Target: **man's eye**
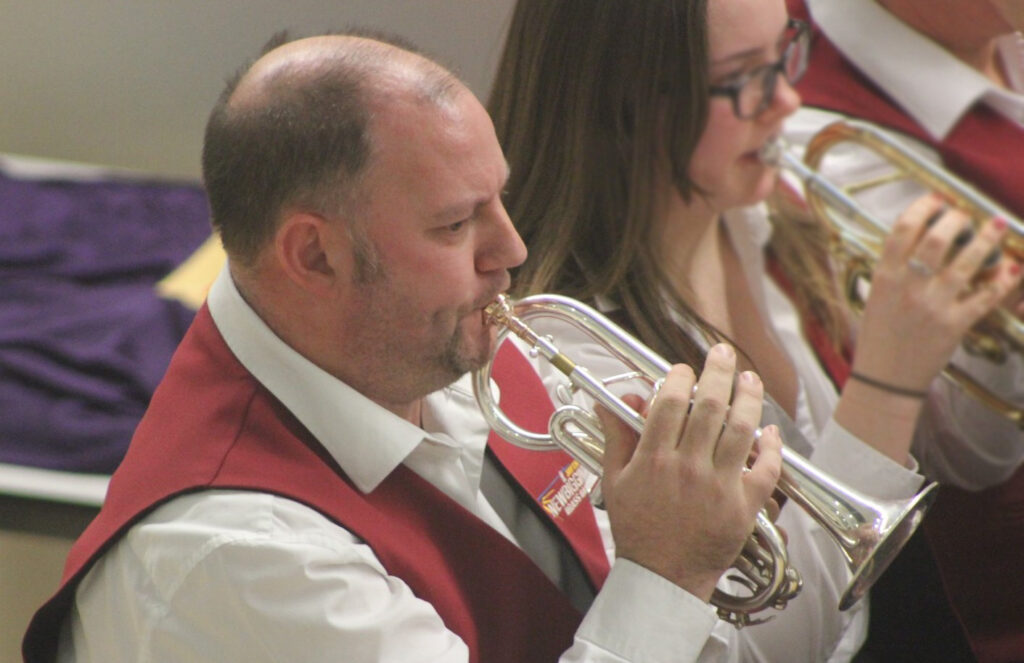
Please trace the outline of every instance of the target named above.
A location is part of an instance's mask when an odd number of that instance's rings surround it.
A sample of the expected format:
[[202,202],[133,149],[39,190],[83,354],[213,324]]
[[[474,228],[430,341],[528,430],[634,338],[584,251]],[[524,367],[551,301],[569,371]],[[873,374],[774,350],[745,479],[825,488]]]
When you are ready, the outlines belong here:
[[457,232],[463,228],[467,222],[466,220],[462,220],[451,224],[446,227],[446,231],[447,230],[452,233]]

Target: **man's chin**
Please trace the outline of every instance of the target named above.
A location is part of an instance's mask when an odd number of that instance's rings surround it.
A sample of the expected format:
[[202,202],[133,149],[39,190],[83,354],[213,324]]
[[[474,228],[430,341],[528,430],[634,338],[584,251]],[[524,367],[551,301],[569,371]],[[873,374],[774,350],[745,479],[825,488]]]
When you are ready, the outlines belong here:
[[465,334],[455,337],[453,342],[445,353],[444,363],[451,374],[456,379],[467,373],[484,367],[493,357],[496,340],[494,333],[474,334],[471,339],[469,335]]
[[458,361],[463,373],[478,370],[486,365],[493,357],[493,342],[475,352],[469,353],[462,353]]

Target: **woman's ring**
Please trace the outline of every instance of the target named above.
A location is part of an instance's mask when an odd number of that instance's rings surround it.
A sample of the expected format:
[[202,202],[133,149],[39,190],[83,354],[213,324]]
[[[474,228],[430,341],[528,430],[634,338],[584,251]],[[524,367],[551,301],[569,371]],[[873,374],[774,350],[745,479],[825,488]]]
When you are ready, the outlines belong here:
[[934,274],[934,270],[918,259],[913,257],[909,259],[907,264],[908,268],[916,274],[926,278],[931,278]]

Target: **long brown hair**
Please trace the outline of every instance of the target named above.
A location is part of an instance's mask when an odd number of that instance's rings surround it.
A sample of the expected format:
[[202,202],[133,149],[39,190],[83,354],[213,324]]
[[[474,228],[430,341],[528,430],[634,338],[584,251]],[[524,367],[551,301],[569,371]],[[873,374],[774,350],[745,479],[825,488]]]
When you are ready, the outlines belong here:
[[[586,301],[602,295],[617,303],[627,327],[660,355],[698,367],[703,363],[704,349],[672,320],[677,313],[697,327],[709,341],[725,340],[725,336],[700,317],[671,284],[653,252],[655,173],[661,167],[686,201],[701,193],[688,176],[689,164],[706,125],[709,102],[707,0],[519,0],[514,10],[488,107],[512,171],[504,202],[530,252],[527,261],[515,272],[515,293],[556,292]],[[782,230],[776,255],[796,289],[795,298],[804,311],[826,315],[828,330],[838,338],[844,333],[835,306],[818,306],[833,293],[822,241],[807,226]]]
[[684,198],[698,193],[687,172],[690,159],[705,125],[708,105],[706,0],[520,0],[516,6],[488,106],[511,169],[505,205],[531,253],[514,278],[516,293],[557,292],[583,300],[605,295],[619,304],[633,332],[656,351],[673,360],[701,365],[704,351],[669,318],[673,308],[714,334],[670,286],[652,251],[653,188],[658,154],[667,154],[666,169]]

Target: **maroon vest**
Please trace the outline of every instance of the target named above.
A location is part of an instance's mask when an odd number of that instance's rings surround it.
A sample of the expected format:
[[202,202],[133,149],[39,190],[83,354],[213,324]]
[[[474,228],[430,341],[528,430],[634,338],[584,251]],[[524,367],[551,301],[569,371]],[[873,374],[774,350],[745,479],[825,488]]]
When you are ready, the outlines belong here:
[[[964,627],[973,651],[982,662],[1024,661],[1024,573],[1019,562],[1024,545],[1024,468],[1002,485],[975,493],[944,486],[924,525],[951,606]],[[938,151],[946,168],[1008,208],[1015,215],[1024,217],[1024,168],[1019,164],[1024,151],[1024,130],[979,103],[969,111],[942,142],[932,138],[877,87],[846,61],[820,30],[814,29],[809,71],[797,87],[806,104],[857,117],[916,138]],[[791,17],[808,20],[808,11],[801,0],[787,0]],[[1006,443],[1019,444],[1014,438]]]
[[[211,488],[255,490],[284,496],[309,506],[368,542],[389,573],[403,579],[417,596],[432,604],[448,627],[467,643],[472,661],[554,661],[570,644],[582,616],[524,553],[497,532],[402,465],[369,494],[359,492],[309,432],[233,356],[203,306],[179,348],[138,429],[123,463],[113,476],[103,510],[70,551],[61,588],[34,616],[22,646],[26,661],[53,661],[59,632],[81,579],[105,551],[147,512],[178,495]],[[504,385],[502,404],[513,418],[541,430],[552,405],[533,370],[523,356],[506,344],[495,363],[494,376]],[[609,570],[588,500],[569,516],[562,514],[554,524],[574,538],[583,565],[597,589]],[[546,486],[569,461],[562,452],[522,454],[493,435],[489,443],[513,476],[522,469],[516,460],[527,460],[525,489],[535,496],[538,483]]]

